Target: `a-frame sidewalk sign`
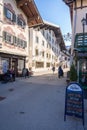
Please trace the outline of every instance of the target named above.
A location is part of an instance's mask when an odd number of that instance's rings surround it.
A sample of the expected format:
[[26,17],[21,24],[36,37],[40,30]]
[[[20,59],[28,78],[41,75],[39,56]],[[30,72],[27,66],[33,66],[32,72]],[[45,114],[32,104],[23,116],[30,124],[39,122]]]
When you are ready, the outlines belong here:
[[84,126],[84,103],[83,94],[83,90],[80,84],[78,83],[73,82],[75,83],[71,83],[66,87],[65,100],[65,109],[64,118],[64,122],[66,119],[66,115],[73,116],[74,116],[78,118],[82,118],[83,124]]

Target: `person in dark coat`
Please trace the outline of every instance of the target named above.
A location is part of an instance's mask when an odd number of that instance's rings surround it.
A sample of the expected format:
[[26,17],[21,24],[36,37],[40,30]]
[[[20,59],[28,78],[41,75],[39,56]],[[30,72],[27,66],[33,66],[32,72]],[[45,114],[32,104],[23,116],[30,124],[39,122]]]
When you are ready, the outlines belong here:
[[53,74],[55,70],[55,66],[53,66],[52,68]]
[[63,68],[62,70],[61,66],[59,66],[58,71],[58,76],[60,79],[61,75],[63,78]]

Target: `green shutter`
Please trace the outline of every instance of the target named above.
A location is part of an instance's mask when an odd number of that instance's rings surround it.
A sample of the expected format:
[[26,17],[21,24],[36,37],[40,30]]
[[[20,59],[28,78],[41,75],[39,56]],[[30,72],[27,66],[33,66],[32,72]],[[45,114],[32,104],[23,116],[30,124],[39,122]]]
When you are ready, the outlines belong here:
[[16,16],[17,15],[13,14],[13,22],[16,22]]
[[7,40],[6,39],[6,33],[7,32],[3,31],[3,41]]
[[7,18],[7,9],[4,5],[4,14]]

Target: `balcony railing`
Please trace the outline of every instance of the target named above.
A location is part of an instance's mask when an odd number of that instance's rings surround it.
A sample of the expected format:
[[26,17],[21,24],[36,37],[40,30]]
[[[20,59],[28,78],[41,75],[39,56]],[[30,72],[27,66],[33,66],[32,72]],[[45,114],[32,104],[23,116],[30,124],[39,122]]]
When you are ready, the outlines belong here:
[[86,51],[87,53],[87,33],[78,33],[78,35],[77,33],[75,37],[74,48],[77,48],[81,51]]

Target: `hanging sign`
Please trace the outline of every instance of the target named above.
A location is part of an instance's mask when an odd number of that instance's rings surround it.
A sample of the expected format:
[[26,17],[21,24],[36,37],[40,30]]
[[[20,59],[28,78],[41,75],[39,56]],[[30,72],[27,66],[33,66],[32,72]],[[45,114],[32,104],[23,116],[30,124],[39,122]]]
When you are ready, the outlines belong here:
[[84,104],[83,95],[83,91],[80,85],[81,84],[75,83],[70,83],[66,88],[65,104],[65,109],[64,120],[66,120],[66,115],[73,116],[80,118],[82,118],[83,122],[83,126],[84,124]]

